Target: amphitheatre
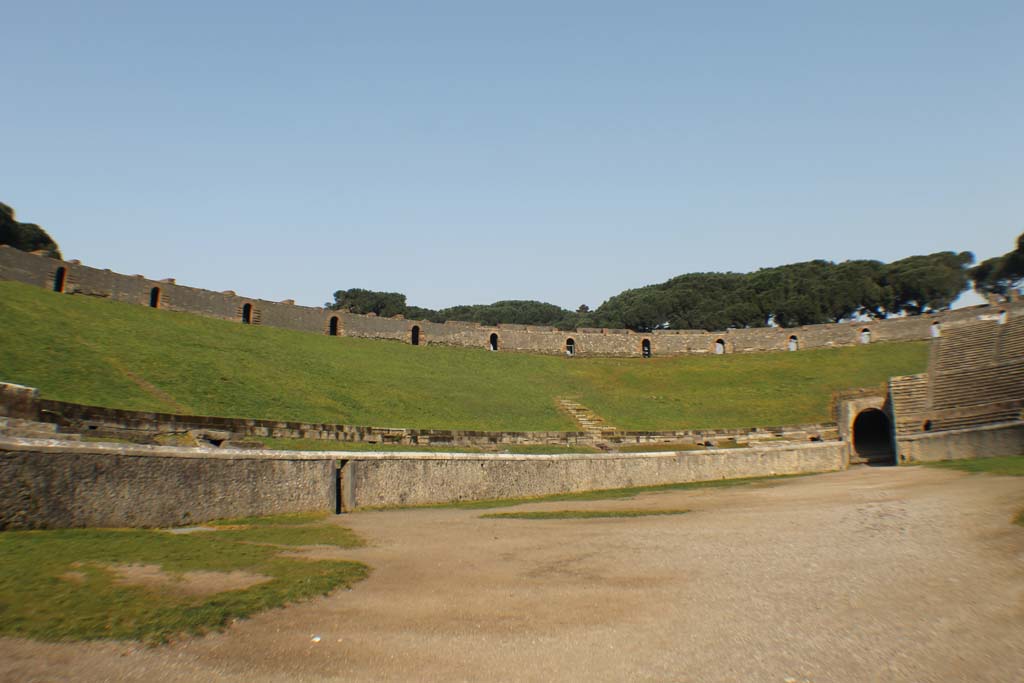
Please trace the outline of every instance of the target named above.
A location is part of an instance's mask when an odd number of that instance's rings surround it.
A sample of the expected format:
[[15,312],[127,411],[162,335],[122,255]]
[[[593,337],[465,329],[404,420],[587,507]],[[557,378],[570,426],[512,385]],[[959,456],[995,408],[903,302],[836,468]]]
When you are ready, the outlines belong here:
[[[404,320],[268,301],[119,273],[0,246],[0,542],[41,564],[30,543],[41,534],[158,534],[166,546],[237,536],[236,552],[261,553],[262,571],[242,571],[223,558],[193,575],[170,549],[118,564],[82,539],[82,559],[64,561],[28,601],[56,591],[74,606],[93,584],[100,595],[171,596],[196,620],[164,632],[140,626],[144,619],[66,624],[54,613],[35,626],[10,579],[0,582],[0,679],[205,680],[536,680],[1009,681],[1024,671],[1024,527],[1024,477],[965,473],[948,465],[1008,460],[1011,471],[1024,453],[1024,302],[1015,299],[923,315],[786,328],[630,331]],[[278,565],[311,572],[302,591],[268,597]],[[260,608],[235,606],[239,595],[262,594]],[[220,621],[200,622],[198,611],[220,609]]]

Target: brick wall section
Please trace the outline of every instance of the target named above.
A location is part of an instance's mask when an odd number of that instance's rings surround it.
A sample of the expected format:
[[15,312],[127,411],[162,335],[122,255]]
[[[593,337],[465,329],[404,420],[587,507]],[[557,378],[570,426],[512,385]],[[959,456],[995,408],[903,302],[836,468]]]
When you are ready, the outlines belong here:
[[334,511],[334,462],[320,457],[313,459],[300,454],[270,458],[177,449],[84,445],[26,440],[0,441],[0,530],[81,527],[167,527],[229,517],[311,511]]
[[[486,348],[491,334],[498,334],[500,350],[563,355],[567,338],[573,337],[577,356],[641,356],[643,339],[650,339],[652,355],[712,354],[717,339],[723,339],[727,353],[787,350],[790,336],[796,336],[800,349],[861,344],[861,330],[869,329],[871,342],[925,339],[931,337],[933,321],[943,326],[971,320],[998,310],[983,306],[924,316],[875,321],[805,326],[796,328],[762,328],[719,331],[685,330],[658,331],[642,334],[624,330],[584,329],[566,332],[547,327],[518,325],[485,326],[460,322],[439,323],[358,315],[238,296],[235,292],[215,292],[176,284],[168,280],[152,280],[139,275],[125,275],[89,267],[74,261],[60,261],[0,245],[0,279],[15,280],[52,290],[58,268],[65,268],[65,293],[96,296],[148,306],[153,287],[160,288],[160,308],[241,322],[243,305],[252,305],[252,323],[320,334],[328,333],[330,317],[339,317],[339,335],[410,342],[412,326],[420,326],[420,343]],[[1024,310],[1024,304],[1017,302],[1003,307],[1011,312]]]

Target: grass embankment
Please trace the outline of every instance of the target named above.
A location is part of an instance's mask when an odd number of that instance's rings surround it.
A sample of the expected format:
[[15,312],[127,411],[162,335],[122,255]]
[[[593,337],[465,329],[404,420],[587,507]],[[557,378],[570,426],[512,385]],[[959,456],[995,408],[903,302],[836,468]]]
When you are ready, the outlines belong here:
[[126,639],[161,641],[180,633],[196,634],[226,626],[231,620],[325,593],[365,578],[369,569],[360,563],[341,561],[315,561],[281,555],[303,545],[358,546],[362,542],[349,530],[322,522],[323,515],[297,515],[277,517],[225,520],[217,530],[178,534],[157,530],[80,529],[45,531],[8,531],[0,534],[0,634],[51,640]]
[[681,515],[690,511],[683,509],[673,510],[667,509],[665,510],[608,510],[604,511],[598,510],[569,510],[524,512],[492,513],[481,515],[481,518],[492,519],[559,520],[564,519],[626,518],[630,518],[654,516]]
[[570,502],[631,499],[641,494],[708,488],[720,488],[760,484],[768,485],[775,482],[799,477],[812,476],[811,474],[794,474],[691,482],[597,490],[529,497],[475,500],[402,506],[368,507],[359,509],[367,511],[382,511],[406,509],[487,509],[550,502]]
[[231,322],[81,296],[68,296],[13,282],[0,282],[0,379],[37,387],[46,398],[119,408],[236,417],[402,427],[518,431],[577,430],[575,423],[557,408],[557,397],[574,397],[617,428],[640,430],[751,427],[828,421],[831,392],[842,389],[883,384],[889,376],[924,371],[927,359],[927,343],[884,344],[786,353],[640,359],[578,358],[490,352],[480,349],[425,346],[311,334]]

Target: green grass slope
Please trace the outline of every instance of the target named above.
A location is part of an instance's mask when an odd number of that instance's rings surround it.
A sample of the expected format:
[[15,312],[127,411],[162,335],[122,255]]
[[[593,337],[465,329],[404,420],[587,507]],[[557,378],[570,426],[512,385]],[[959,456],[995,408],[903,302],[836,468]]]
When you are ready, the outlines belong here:
[[436,347],[317,335],[235,323],[87,297],[62,295],[14,282],[0,282],[0,380],[38,387],[46,398],[119,408],[225,416],[402,427],[498,430],[574,430],[576,425],[557,409],[556,398],[574,396],[613,425],[625,429],[726,428],[827,421],[831,391],[880,384],[892,375],[922,372],[927,364],[927,344],[923,342],[762,354],[641,359],[592,359],[491,352],[481,349]]

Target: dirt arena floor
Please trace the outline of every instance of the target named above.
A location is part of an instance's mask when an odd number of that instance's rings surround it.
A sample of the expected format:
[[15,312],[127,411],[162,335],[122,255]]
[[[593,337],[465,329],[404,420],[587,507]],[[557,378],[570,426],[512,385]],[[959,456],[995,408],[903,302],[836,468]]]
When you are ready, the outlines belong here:
[[225,632],[154,648],[128,643],[45,644],[13,639],[0,640],[0,679],[15,681],[568,681],[979,682],[1024,681],[1024,528],[1010,522],[1024,503],[1024,479],[917,468],[859,469],[765,485],[643,495],[634,500],[535,504],[514,509],[690,508],[689,515],[646,518],[544,521],[483,519],[474,510],[418,510],[359,513],[338,518],[369,540],[369,547],[339,554],[372,565],[373,575],[353,589],[237,623]]

